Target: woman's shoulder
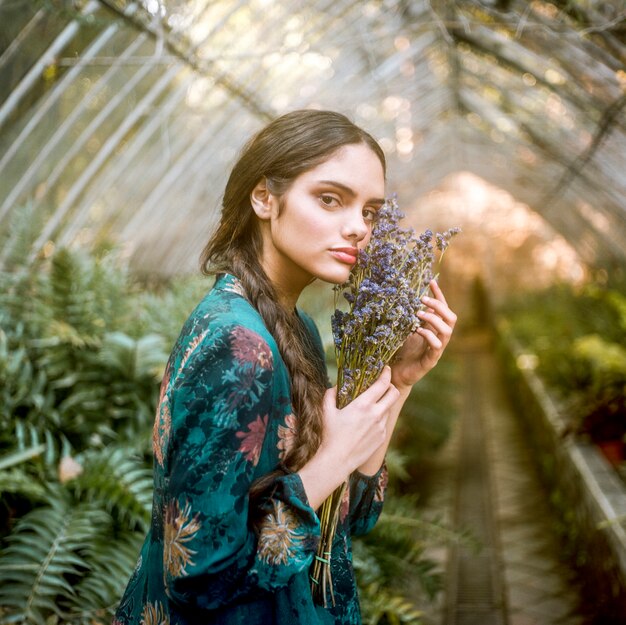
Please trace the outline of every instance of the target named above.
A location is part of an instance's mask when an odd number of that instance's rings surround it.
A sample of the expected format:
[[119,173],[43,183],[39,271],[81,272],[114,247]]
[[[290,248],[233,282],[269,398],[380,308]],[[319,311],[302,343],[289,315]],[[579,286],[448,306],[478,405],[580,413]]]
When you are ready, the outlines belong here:
[[269,351],[278,356],[278,350],[273,337],[266,327],[259,313],[244,296],[242,286],[234,276],[227,274],[218,276],[214,285],[191,313],[184,325],[174,349],[179,366],[185,364],[195,352],[215,351],[227,347],[229,352],[233,350],[253,349],[263,352]]

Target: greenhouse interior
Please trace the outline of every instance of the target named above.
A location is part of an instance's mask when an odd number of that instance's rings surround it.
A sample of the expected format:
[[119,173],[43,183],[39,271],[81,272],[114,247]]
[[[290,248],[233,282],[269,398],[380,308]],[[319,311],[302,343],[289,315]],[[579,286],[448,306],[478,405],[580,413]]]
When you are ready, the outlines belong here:
[[[115,615],[154,520],[159,417],[166,363],[188,317],[213,286],[214,278],[201,272],[201,254],[220,220],[226,180],[249,139],[276,118],[293,111],[336,111],[374,137],[386,159],[385,206],[398,205],[402,228],[416,234],[461,230],[433,256],[432,272],[458,322],[438,364],[414,385],[400,412],[385,460],[388,482],[384,507],[373,530],[351,542],[360,614],[345,623],[447,625],[626,625],[626,5],[623,0],[75,0],[0,0],[0,622],[38,625],[131,623]],[[331,321],[340,290],[321,278],[304,290],[297,304],[319,327],[331,386],[341,371]],[[181,576],[208,549],[181,520],[167,549],[179,546]],[[185,622],[160,603],[145,603],[141,625],[213,622],[210,609]],[[241,446],[248,458],[258,459],[259,448]]]

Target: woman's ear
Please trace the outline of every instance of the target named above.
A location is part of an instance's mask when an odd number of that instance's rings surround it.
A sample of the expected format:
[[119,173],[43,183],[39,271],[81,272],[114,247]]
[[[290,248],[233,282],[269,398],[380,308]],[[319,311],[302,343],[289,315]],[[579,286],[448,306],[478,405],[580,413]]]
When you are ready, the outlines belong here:
[[272,204],[275,199],[267,187],[267,181],[264,176],[256,185],[250,194],[250,200],[252,208],[259,219],[264,220],[270,219],[272,212]]

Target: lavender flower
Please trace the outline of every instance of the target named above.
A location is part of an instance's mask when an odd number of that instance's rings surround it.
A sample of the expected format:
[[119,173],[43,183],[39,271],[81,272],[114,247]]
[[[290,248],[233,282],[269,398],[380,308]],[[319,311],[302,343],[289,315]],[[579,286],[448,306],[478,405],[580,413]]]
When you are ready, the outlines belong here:
[[[416,237],[413,230],[401,228],[399,223],[403,216],[394,197],[386,201],[378,214],[368,246],[361,252],[347,282],[335,288],[337,301],[341,293],[349,305],[349,312],[336,309],[331,319],[338,369],[338,407],[344,407],[370,386],[377,379],[385,365],[390,363],[407,338],[421,323],[416,313],[427,307],[421,302],[435,276],[433,272],[435,257],[433,238],[441,259],[451,240],[461,229],[455,228],[434,235],[430,229]],[[326,588],[330,588],[332,600],[332,582],[330,576],[330,553],[337,522],[339,508],[345,488],[345,483],[324,502],[320,513],[321,539],[312,571],[312,591],[315,598],[327,604]]]
[[417,312],[425,307],[421,300],[426,293],[434,276],[432,267],[435,260],[433,241],[442,256],[450,241],[461,229],[455,228],[436,234],[428,230],[416,237],[413,230],[401,228],[399,222],[403,216],[394,198],[386,202],[379,212],[368,247],[362,252],[348,282],[338,288],[350,306],[349,312],[336,311],[333,317],[333,329],[339,373],[338,384],[338,405],[343,407],[369,386],[377,378],[385,364],[389,363],[408,336],[420,323]]

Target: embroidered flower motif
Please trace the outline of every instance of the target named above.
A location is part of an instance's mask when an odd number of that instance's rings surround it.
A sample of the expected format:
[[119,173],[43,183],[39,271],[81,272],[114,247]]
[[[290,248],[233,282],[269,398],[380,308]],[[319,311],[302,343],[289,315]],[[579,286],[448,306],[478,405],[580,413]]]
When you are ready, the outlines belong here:
[[259,529],[258,553],[260,558],[271,565],[286,564],[296,556],[299,544],[304,539],[297,533],[298,523],[296,517],[283,502],[272,500],[273,511],[266,515],[261,522]]
[[288,453],[290,452],[294,445],[297,432],[296,429],[296,418],[294,414],[290,414],[285,417],[285,426],[279,425],[278,428],[278,436],[279,440],[277,446],[279,450],[279,456],[280,460],[284,460]]
[[247,328],[239,326],[234,328],[231,333],[232,343],[231,347],[234,358],[241,364],[249,363],[258,365],[265,369],[271,369],[273,365],[273,360],[272,353],[268,345],[263,338],[253,331]]
[[341,502],[340,501],[339,515],[340,521],[343,522],[346,518],[348,516],[350,504],[350,488],[346,486]]
[[148,602],[143,609],[140,623],[143,625],[169,625],[170,622],[169,615],[165,613],[164,605],[157,601],[154,603]]
[[133,572],[133,574],[137,574],[141,568],[143,561],[143,559],[141,553],[139,557]]
[[171,428],[171,416],[169,404],[170,400],[166,393],[168,388],[171,376],[171,364],[169,361],[160,387],[159,401],[158,401],[152,435],[152,446],[154,455],[159,465],[163,467],[164,450],[168,442]]
[[171,429],[171,421],[170,400],[169,396],[165,396],[157,408],[157,417],[153,426],[152,441],[153,452],[156,460],[162,468],[164,465],[164,451],[169,440]]
[[235,434],[236,438],[243,439],[238,450],[245,454],[246,460],[251,461],[255,467],[258,463],[265,435],[268,421],[268,414],[263,417],[257,416],[256,420],[248,425],[249,432],[240,431]]
[[380,474],[377,481],[376,490],[374,500],[378,502],[383,502],[388,482],[388,472],[386,466]]
[[180,576],[188,574],[186,567],[194,564],[191,556],[197,553],[185,545],[192,540],[202,525],[197,519],[197,515],[190,519],[191,511],[190,503],[186,503],[182,511],[177,500],[173,500],[167,504],[165,511],[164,534],[164,548],[163,552],[164,564],[164,570],[172,576]]
[[245,298],[246,294],[242,284],[237,278],[233,277],[231,282],[224,285],[223,290],[229,292],[234,293],[241,296]]
[[208,329],[196,336],[191,340],[186,349],[181,360],[178,370],[178,373],[180,373],[195,350],[209,332],[210,330]]

